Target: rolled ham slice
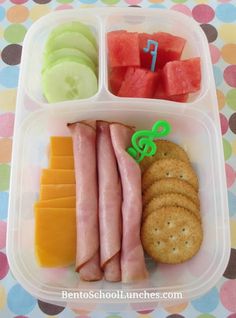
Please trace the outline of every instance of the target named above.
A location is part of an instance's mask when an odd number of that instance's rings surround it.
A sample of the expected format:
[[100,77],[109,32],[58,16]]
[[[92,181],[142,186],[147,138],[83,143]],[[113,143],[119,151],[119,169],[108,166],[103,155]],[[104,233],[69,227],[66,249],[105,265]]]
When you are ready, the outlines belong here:
[[116,159],[111,140],[109,123],[102,121],[97,121],[97,153],[98,173],[99,195],[99,214],[100,236],[100,246],[101,266],[104,271],[104,276],[107,281],[120,281],[121,279],[120,257],[121,245],[121,206],[122,200],[120,179]]
[[99,280],[103,277],[100,265],[99,238],[98,207],[97,169],[96,162],[96,121],[83,121],[67,125],[72,133],[75,171],[76,187],[76,222],[77,238],[76,261],[76,271],[80,273],[80,278],[84,280],[91,281]]
[[145,263],[143,250],[140,238],[140,233],[142,210],[141,176],[141,171],[139,166],[131,156],[126,151],[130,145],[131,137],[134,132],[132,128],[121,124],[112,123],[110,127],[111,138],[117,161],[121,178],[123,196],[122,211],[122,239],[121,262],[122,282],[133,282],[147,278],[148,274]]

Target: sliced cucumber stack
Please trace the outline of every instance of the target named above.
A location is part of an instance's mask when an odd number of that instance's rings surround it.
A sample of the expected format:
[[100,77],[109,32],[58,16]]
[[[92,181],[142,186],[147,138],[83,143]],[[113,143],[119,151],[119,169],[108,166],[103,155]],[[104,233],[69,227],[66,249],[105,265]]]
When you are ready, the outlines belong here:
[[44,95],[48,102],[51,103],[69,100],[88,98],[96,94],[98,87],[97,71],[98,57],[98,53],[96,40],[90,28],[78,21],[74,21],[59,26],[53,30],[49,36],[44,49],[42,73],[42,86]]

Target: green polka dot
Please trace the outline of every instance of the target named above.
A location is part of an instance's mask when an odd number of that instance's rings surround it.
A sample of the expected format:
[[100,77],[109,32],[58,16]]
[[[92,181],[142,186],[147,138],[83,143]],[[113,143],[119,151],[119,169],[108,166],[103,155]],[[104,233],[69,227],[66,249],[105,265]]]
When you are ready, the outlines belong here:
[[229,90],[226,96],[226,100],[229,107],[230,107],[234,110],[236,110],[236,89],[232,89],[230,90]]
[[23,41],[26,31],[27,31],[23,24],[12,24],[6,28],[4,34],[4,39],[11,43],[20,43]]
[[225,139],[223,137],[223,142],[224,154],[225,160],[228,160],[231,156],[232,152],[232,148],[230,143]]
[[213,315],[209,314],[202,314],[196,317],[197,318],[217,318]]
[[9,189],[10,170],[10,166],[6,164],[1,164],[0,167],[0,191],[5,191]]
[[112,4],[116,4],[121,0],[102,0],[103,3],[111,5]]

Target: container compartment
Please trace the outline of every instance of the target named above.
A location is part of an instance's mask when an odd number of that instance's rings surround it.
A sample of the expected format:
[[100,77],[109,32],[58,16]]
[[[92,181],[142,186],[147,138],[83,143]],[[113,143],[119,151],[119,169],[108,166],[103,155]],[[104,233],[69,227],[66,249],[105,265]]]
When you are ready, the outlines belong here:
[[102,25],[99,17],[94,14],[83,14],[83,12],[74,12],[74,10],[68,10],[70,14],[66,14],[63,12],[56,12],[49,15],[40,20],[39,22],[33,25],[31,31],[27,33],[24,42],[22,57],[21,73],[21,77],[24,78],[24,87],[27,95],[38,103],[48,103],[43,95],[42,84],[42,78],[41,74],[43,61],[43,52],[48,37],[53,29],[58,26],[67,22],[78,21],[83,23],[89,26],[97,41],[98,53],[98,90],[96,94],[88,99],[92,99],[98,95],[102,85],[103,85],[102,56],[103,49],[101,44],[102,40]]
[[[157,11],[153,10],[147,14],[145,14],[145,10],[135,10],[130,12],[126,10],[126,11],[115,13],[108,16],[105,21],[105,37],[106,47],[105,55],[106,59],[105,80],[105,84],[106,88],[112,95],[113,99],[121,97],[114,96],[109,89],[108,59],[109,55],[106,36],[108,32],[118,30],[125,30],[129,32],[149,33],[151,34],[155,32],[167,32],[173,35],[180,36],[187,40],[186,44],[181,57],[181,60],[200,56],[201,60],[201,69],[202,77],[201,88],[198,92],[190,94],[187,103],[197,102],[206,94],[209,89],[209,64],[207,60],[208,58],[208,44],[205,36],[199,25],[184,15],[170,11],[162,10]],[[167,103],[174,103],[170,101],[163,101]],[[154,99],[155,103],[161,100]],[[157,60],[158,58],[158,52],[157,54]]]
[[[176,112],[175,105],[162,105],[156,106],[147,102],[130,102],[126,104],[122,102],[106,102],[96,103],[89,107],[89,103],[82,103],[78,111],[77,105],[54,112],[47,109],[38,111],[30,115],[21,125],[15,136],[14,143],[14,162],[12,174],[10,208],[11,212],[9,219],[8,232],[8,255],[13,273],[24,287],[38,298],[54,302],[62,302],[61,295],[62,290],[72,291],[91,290],[124,290],[141,291],[145,289],[149,291],[161,292],[165,291],[170,292],[181,291],[185,300],[201,294],[213,286],[218,278],[223,272],[227,263],[229,254],[229,244],[226,201],[221,156],[219,156],[220,146],[217,132],[211,119],[200,111],[180,105],[179,112]],[[199,177],[202,221],[204,230],[204,241],[198,254],[191,260],[179,265],[157,265],[147,257],[147,263],[150,274],[150,279],[133,284],[112,283],[101,281],[92,283],[81,282],[73,267],[61,269],[43,269],[38,266],[34,253],[34,220],[33,205],[38,196],[40,172],[42,168],[47,166],[47,149],[51,135],[70,135],[65,123],[85,119],[99,119],[119,121],[128,124],[135,125],[137,129],[149,129],[156,120],[163,119],[169,121],[173,130],[167,139],[177,142],[187,151]],[[112,299],[98,300],[90,299],[90,302],[109,303],[121,301]],[[125,302],[140,302],[140,298],[130,300],[121,300]],[[67,305],[72,306],[69,300]]]

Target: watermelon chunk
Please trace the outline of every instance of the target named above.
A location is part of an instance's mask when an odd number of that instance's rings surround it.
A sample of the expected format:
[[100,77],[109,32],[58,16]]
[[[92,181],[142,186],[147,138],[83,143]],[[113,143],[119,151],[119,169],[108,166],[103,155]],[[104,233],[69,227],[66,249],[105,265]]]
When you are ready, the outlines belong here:
[[120,88],[125,75],[127,70],[127,67],[114,67],[116,68],[112,68],[109,73],[109,87],[111,91],[113,94],[117,95]]
[[110,67],[133,66],[140,66],[139,43],[139,38],[138,33],[127,32],[122,30],[120,31],[112,31],[107,34],[108,46],[108,54]]
[[176,61],[168,62],[163,69],[163,73],[166,91],[169,96],[190,93],[198,91],[200,89],[201,81],[201,76],[200,57],[195,57],[197,58],[193,58],[186,60],[180,61]]
[[162,32],[152,33],[154,34],[140,33],[139,36],[139,43],[140,51],[141,67],[150,69],[152,61],[152,55],[143,51],[144,48],[147,47],[147,41],[150,39],[158,42],[158,47],[156,65],[155,71],[159,70],[158,69],[163,67],[167,62],[176,60],[180,60],[180,58],[186,42],[186,40],[180,37],[172,35],[168,33]]
[[157,77],[157,73],[154,73],[145,69],[132,67],[128,67],[125,76],[124,80],[121,85],[121,87],[118,93],[119,98],[120,97],[126,97],[147,98],[152,98],[153,96],[156,84]]
[[165,86],[163,75],[163,72],[160,70],[158,73],[158,77],[156,83],[155,92],[153,98],[156,99],[161,99],[173,101],[180,102],[186,102],[188,98],[188,94],[184,94],[168,96],[166,91]]

